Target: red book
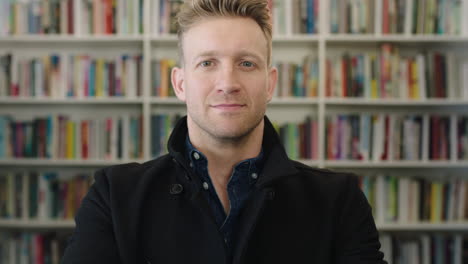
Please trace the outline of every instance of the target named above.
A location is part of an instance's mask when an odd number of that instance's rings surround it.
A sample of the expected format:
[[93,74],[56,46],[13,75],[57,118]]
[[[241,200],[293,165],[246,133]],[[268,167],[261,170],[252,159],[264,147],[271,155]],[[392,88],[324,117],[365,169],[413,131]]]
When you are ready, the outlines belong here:
[[383,20],[382,27],[382,33],[386,34],[390,33],[389,30],[389,0],[383,0],[383,5],[382,16]]
[[316,159],[318,159],[318,124],[316,120],[313,120],[311,126],[312,127],[311,132],[311,136],[310,134],[311,140],[311,150],[312,154],[311,158],[315,160]]
[[44,264],[44,240],[42,235],[38,234],[36,235],[35,236],[35,245],[37,252],[36,250],[35,263],[38,264]]
[[390,122],[390,118],[387,114],[385,117],[384,123],[385,121],[384,128],[385,126],[384,139],[384,150],[381,157],[381,160],[388,160],[388,152],[389,146]]
[[68,27],[67,32],[68,30],[68,34],[74,34],[74,15],[73,4],[73,0],[66,0],[68,1],[67,8],[67,14],[68,24],[67,22]]
[[439,127],[439,117],[437,116],[432,116],[431,119],[431,143],[430,141],[431,149],[431,159],[436,160],[440,159],[439,158],[439,153],[440,149],[439,142],[440,138]]
[[105,129],[106,133],[105,148],[105,153],[106,159],[111,159],[111,144],[112,144],[111,140],[112,122],[112,118],[107,118],[106,121],[106,125]]
[[89,145],[89,137],[88,139],[89,131],[88,122],[89,121],[85,120],[81,122],[81,127],[82,149],[81,151],[82,159],[88,159],[89,155],[88,151]]
[[46,156],[46,120],[44,119],[39,119],[38,122],[38,136],[37,157],[41,158],[45,158]]
[[326,61],[326,85],[325,96],[327,97],[331,97],[332,93],[332,89],[333,71],[331,66],[331,62],[328,58]]
[[111,96],[115,96],[116,87],[115,68],[115,62],[108,62],[108,77],[109,91],[109,95]]
[[85,61],[83,68],[84,66],[84,80],[85,78],[84,85],[84,90],[83,88],[84,97],[89,97],[89,92],[90,80],[89,75],[90,69],[89,71],[91,64],[91,60],[89,56],[83,56],[83,60]]
[[442,160],[447,160],[448,158],[448,134],[449,134],[447,130],[449,127],[449,120],[446,118],[442,118],[440,121],[439,129],[440,137],[440,157],[438,157]]
[[103,0],[105,1],[104,4],[105,21],[105,30],[106,34],[112,34],[113,32],[113,26],[112,26],[114,22],[113,23],[112,8],[112,0]]
[[330,119],[327,124],[327,140],[328,138],[327,145],[327,158],[330,160],[334,160],[335,158],[333,154],[334,153],[333,148],[334,150],[334,126],[333,121],[334,120]]
[[435,97],[437,98],[441,98],[443,93],[442,90],[442,86],[443,86],[442,82],[442,78],[441,74],[442,70],[441,66],[441,54],[437,53],[435,54],[434,55],[434,67],[435,73],[434,71],[435,90]]

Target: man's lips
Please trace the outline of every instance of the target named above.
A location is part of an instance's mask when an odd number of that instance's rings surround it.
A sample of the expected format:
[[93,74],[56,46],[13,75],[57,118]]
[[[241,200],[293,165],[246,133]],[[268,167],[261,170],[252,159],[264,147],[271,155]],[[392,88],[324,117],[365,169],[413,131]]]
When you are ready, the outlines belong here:
[[242,108],[246,106],[245,104],[216,104],[211,106],[214,107],[212,108],[223,110],[236,110]]

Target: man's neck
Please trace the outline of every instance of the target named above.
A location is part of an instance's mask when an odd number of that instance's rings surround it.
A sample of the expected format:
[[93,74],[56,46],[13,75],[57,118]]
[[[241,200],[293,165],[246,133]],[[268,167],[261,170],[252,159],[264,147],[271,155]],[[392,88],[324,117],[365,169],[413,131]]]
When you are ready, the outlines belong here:
[[220,140],[213,137],[202,131],[194,124],[188,124],[189,136],[192,145],[203,153],[208,160],[208,169],[210,176],[214,182],[216,182],[222,186],[226,187],[232,173],[234,166],[241,161],[247,159],[257,157],[260,153],[262,144],[264,124],[264,120],[253,130],[247,135],[237,140]]

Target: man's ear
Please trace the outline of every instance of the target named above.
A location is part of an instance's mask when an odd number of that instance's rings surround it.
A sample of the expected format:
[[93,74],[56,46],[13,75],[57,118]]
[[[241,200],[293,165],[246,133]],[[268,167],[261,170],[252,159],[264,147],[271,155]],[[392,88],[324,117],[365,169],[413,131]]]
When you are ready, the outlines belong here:
[[182,68],[174,67],[171,72],[171,80],[174,91],[178,99],[185,102],[186,100],[185,88],[184,75],[184,71]]
[[278,71],[276,67],[271,67],[269,70],[268,76],[269,84],[268,82],[267,93],[267,102],[270,102],[273,96],[274,92],[276,88],[278,77]]

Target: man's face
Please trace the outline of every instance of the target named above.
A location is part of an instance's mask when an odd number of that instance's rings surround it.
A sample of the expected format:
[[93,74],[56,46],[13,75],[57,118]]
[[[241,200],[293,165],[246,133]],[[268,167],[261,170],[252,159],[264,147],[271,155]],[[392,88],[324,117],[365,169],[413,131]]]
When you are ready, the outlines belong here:
[[226,140],[231,140],[243,137],[257,127],[263,120],[267,103],[271,100],[277,77],[276,69],[270,68],[267,62],[267,41],[261,29],[254,20],[246,18],[214,18],[202,20],[184,34],[183,44],[184,64],[182,69],[174,69],[172,73],[172,79],[178,98],[186,102],[189,121],[193,121],[196,128],[214,138]]

